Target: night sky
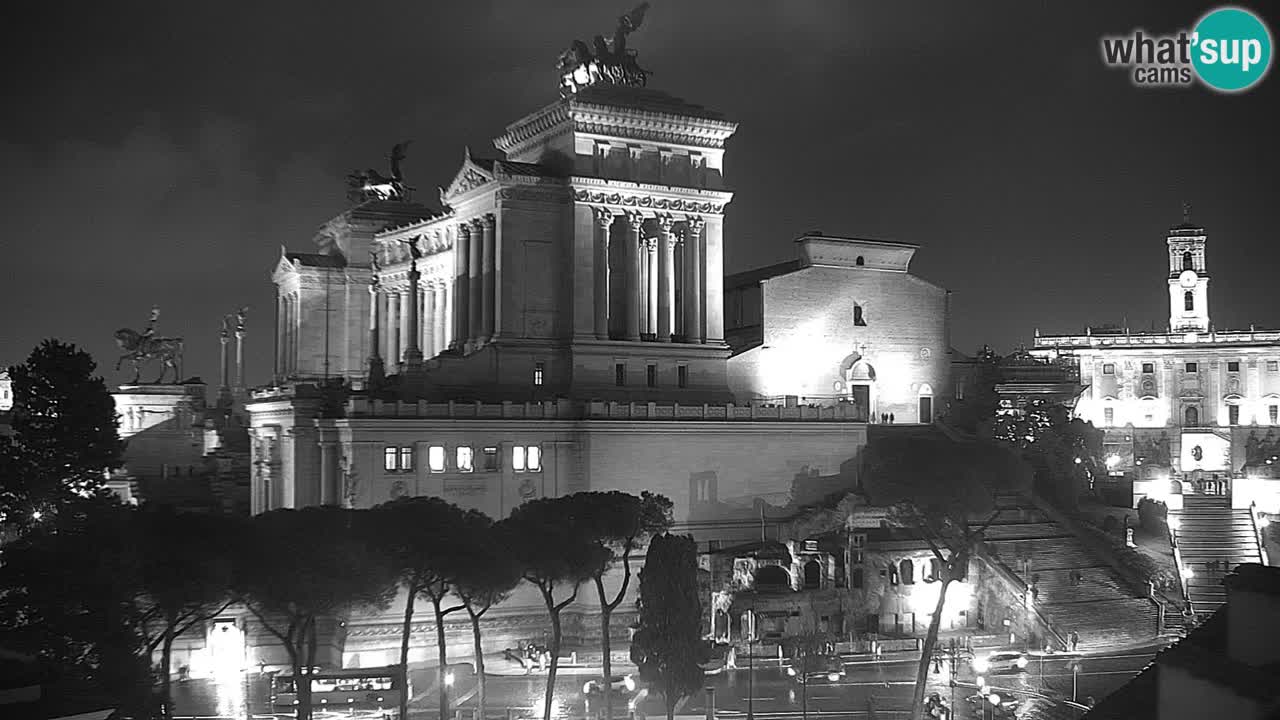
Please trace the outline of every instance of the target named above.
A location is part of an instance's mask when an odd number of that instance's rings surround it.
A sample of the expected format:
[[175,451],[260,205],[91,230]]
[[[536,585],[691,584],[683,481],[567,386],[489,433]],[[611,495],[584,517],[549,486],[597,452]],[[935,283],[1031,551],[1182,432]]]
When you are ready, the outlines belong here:
[[[741,126],[726,152],[726,180],[737,195],[726,215],[726,271],[734,272],[791,258],[791,239],[808,230],[917,242],[914,272],[953,291],[953,345],[968,353],[986,342],[1006,352],[1041,330],[1070,331],[1107,322],[1163,327],[1167,319],[1163,236],[1187,199],[1209,233],[1211,313],[1217,326],[1280,326],[1280,309],[1272,298],[1280,208],[1277,175],[1280,79],[1274,71],[1248,94],[1227,97],[1204,89],[1142,90],[1100,60],[1099,36],[1187,29],[1212,5],[1197,3],[960,2],[657,1],[631,41],[654,87],[722,112]],[[142,328],[153,303],[162,307],[159,333],[187,338],[186,373],[217,383],[217,333],[221,316],[248,304],[249,382],[269,381],[274,317],[271,271],[282,245],[308,252],[317,226],[346,208],[343,177],[354,168],[378,167],[394,142],[414,139],[404,174],[430,204],[456,171],[466,145],[485,156],[506,124],[556,99],[556,56],[571,40],[609,31],[631,2],[272,2],[26,3],[8,12],[0,144],[4,222],[0,365],[21,361],[44,336],[76,342],[94,354],[111,383],[116,327]],[[1276,35],[1280,12],[1262,13]]]

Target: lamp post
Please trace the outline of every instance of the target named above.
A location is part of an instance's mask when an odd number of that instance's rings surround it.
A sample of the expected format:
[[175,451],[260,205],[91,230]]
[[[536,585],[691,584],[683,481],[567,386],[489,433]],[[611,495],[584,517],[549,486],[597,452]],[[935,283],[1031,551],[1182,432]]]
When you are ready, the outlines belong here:
[[754,642],[756,634],[756,627],[757,621],[755,600],[753,595],[750,611],[750,619],[748,636],[748,701],[747,720],[754,720],[753,708],[754,684]]

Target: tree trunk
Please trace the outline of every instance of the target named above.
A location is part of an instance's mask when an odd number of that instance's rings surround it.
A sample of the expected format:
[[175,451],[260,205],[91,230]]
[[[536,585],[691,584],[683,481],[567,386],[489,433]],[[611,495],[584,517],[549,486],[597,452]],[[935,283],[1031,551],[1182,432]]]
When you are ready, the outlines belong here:
[[607,720],[613,720],[613,695],[611,689],[612,668],[611,661],[611,650],[610,623],[612,608],[606,600],[604,587],[602,580],[598,575],[595,579],[601,607],[601,629],[602,667],[605,714]]
[[924,713],[924,700],[929,667],[931,663],[933,651],[936,644],[941,622],[947,589],[952,581],[950,568],[947,568],[947,578],[942,580],[937,603],[929,625],[928,631],[921,649],[921,655],[917,669],[917,673],[912,705],[912,717],[921,720],[926,720]]
[[674,713],[675,707],[678,701],[675,690],[675,681],[668,677],[666,693],[666,698],[667,720],[674,720]]
[[306,660],[306,673],[303,677],[300,688],[299,697],[299,711],[298,720],[312,720],[313,713],[312,702],[312,672],[315,666],[315,660],[317,649],[316,619],[312,615],[304,624],[301,636]]
[[162,715],[165,720],[171,720],[172,716],[171,671],[171,660],[172,646],[174,638],[173,623],[169,623],[164,632],[164,638],[162,642],[162,656],[161,667],[162,679]]
[[549,591],[544,590],[543,594],[551,617],[552,631],[550,651],[551,656],[544,700],[544,720],[552,720],[552,708],[561,642],[561,629],[560,611],[556,607]]
[[400,657],[400,663],[404,678],[400,701],[400,719],[408,718],[408,705],[409,701],[408,684],[408,658],[411,634],[411,629],[414,610],[414,604],[417,594],[417,588],[410,583],[408,590],[408,597],[405,610],[402,631],[402,639]]
[[474,648],[475,669],[477,682],[477,720],[486,720],[486,686],[485,671],[480,626],[480,615],[473,612],[468,605],[467,610],[471,620]]
[[444,624],[444,615],[442,611],[439,598],[432,597],[435,619],[439,667],[437,685],[439,692],[439,708],[441,720],[447,719],[449,700],[448,695],[449,689],[445,683],[447,675],[447,657],[446,638]]

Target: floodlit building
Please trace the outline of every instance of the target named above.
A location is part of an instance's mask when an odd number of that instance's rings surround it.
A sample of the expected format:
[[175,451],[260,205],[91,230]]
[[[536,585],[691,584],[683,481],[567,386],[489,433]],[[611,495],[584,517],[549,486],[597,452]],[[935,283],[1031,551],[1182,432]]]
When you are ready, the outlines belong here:
[[1086,387],[1075,408],[1078,416],[1105,430],[1108,469],[1114,474],[1133,478],[1133,502],[1149,496],[1180,508],[1182,493],[1210,491],[1228,493],[1236,507],[1248,507],[1252,501],[1267,512],[1280,512],[1280,495],[1270,461],[1280,455],[1280,331],[1255,329],[1225,330],[1212,325],[1208,289],[1211,276],[1206,229],[1190,221],[1188,210],[1166,236],[1168,324],[1164,331],[1141,332],[1119,327],[1091,328],[1081,335],[1048,335],[1037,332],[1031,353],[1052,362],[1068,361],[1078,366],[1079,382]]
[[[802,237],[795,262],[726,279],[724,218],[733,197],[723,173],[726,145],[738,126],[718,113],[649,88],[583,75],[588,81],[507,127],[494,141],[497,158],[467,151],[434,205],[413,201],[394,163],[391,181],[355,186],[352,206],[322,226],[309,253],[283,250],[272,275],[278,298],[275,382],[252,391],[247,407],[252,443],[252,513],[330,503],[363,509],[403,496],[432,495],[501,519],[526,500],[590,490],[654,491],[672,499],[677,529],[705,542],[738,542],[757,534],[758,505],[789,506],[796,478],[836,474],[865,447],[868,422],[892,415],[897,423],[932,422],[936,389],[949,386],[947,292],[909,273],[914,244],[810,235]],[[399,641],[393,615],[351,618],[345,629],[345,662],[369,666],[393,661]],[[500,629],[486,637],[498,646],[541,637],[541,599],[519,595],[493,612]],[[598,633],[588,601],[580,599],[565,616],[569,635]],[[449,640],[465,647],[471,640],[461,621]],[[806,361],[780,373],[795,355]]]

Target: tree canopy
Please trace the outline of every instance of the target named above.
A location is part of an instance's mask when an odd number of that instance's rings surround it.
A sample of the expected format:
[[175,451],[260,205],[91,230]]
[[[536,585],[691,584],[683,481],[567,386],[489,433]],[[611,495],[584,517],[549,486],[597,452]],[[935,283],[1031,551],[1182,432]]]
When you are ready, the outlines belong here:
[[640,573],[639,602],[639,626],[632,643],[631,655],[643,679],[662,691],[669,720],[674,716],[674,708],[680,699],[697,691],[702,685],[704,674],[701,664],[706,649],[701,637],[702,607],[699,589],[696,545],[691,536],[675,536],[664,534],[653,538],[649,545],[645,564]]

